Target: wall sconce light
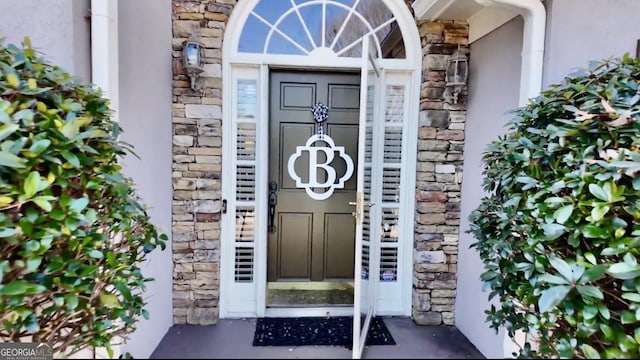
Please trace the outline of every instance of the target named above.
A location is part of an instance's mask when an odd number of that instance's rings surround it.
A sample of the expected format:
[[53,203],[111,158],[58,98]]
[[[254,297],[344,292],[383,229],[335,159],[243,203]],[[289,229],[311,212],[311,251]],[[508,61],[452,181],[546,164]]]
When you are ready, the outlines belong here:
[[466,56],[460,49],[459,45],[458,48],[451,56],[448,60],[446,72],[446,87],[451,89],[453,96],[453,102],[457,103],[459,94],[466,84],[468,76],[468,61]]
[[200,80],[200,74],[204,71],[205,59],[205,48],[203,44],[196,35],[192,34],[183,44],[183,63],[187,73],[191,81],[191,89],[196,90],[201,88]]

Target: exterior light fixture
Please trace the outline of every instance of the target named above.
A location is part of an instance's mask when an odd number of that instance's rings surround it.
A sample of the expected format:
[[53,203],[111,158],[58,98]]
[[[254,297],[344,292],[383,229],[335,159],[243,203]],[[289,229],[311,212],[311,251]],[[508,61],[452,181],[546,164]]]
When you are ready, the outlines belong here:
[[183,49],[183,63],[187,73],[191,81],[191,89],[196,90],[201,88],[201,85],[199,81],[200,75],[204,70],[205,60],[205,48],[203,44],[197,36],[192,33],[189,38],[184,42]]
[[448,60],[446,72],[446,87],[450,89],[453,95],[453,102],[457,103],[459,94],[466,84],[468,76],[468,61],[466,55],[461,50],[459,45],[458,48],[451,56]]

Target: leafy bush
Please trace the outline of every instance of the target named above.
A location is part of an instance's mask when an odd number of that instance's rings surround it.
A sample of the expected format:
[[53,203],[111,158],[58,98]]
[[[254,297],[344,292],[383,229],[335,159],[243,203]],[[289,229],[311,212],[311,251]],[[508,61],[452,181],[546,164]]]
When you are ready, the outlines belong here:
[[573,358],[640,358],[640,352],[640,210],[640,60],[627,56],[590,63],[589,69],[566,78],[562,84],[552,85],[526,106],[516,110],[507,133],[489,145],[483,155],[485,167],[484,189],[488,194],[470,216],[471,231],[478,241],[474,244],[487,270],[481,276],[492,297],[498,296],[501,305],[487,310],[487,320],[494,329],[504,325],[512,338],[518,329],[529,333],[529,340],[517,355],[525,357],[531,356]]
[[27,38],[22,47],[0,45],[0,244],[2,251],[0,261],[0,340],[16,342],[23,341],[48,342],[56,353],[63,351],[71,353],[85,346],[108,347],[115,337],[126,337],[134,328],[140,316],[148,317],[142,295],[146,280],[138,266],[157,245],[164,249],[166,237],[158,233],[135,194],[132,181],[122,175],[118,159],[132,150],[117,140],[119,125],[111,120],[108,102],[97,89],[81,83],[59,68],[38,57]]

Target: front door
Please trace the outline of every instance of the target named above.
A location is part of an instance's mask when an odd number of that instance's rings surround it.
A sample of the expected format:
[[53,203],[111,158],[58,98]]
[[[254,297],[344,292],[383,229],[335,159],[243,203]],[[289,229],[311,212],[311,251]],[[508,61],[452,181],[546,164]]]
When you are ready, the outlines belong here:
[[268,282],[352,282],[354,273],[355,220],[352,213],[355,209],[348,204],[356,200],[356,178],[359,123],[360,74],[288,71],[273,71],[270,78],[269,157]]

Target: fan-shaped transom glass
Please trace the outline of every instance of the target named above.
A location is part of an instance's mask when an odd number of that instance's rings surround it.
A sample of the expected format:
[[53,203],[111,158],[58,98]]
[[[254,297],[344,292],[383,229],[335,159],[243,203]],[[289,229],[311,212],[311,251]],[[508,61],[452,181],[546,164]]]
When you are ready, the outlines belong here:
[[361,57],[361,40],[365,35],[372,34],[379,54],[385,57],[404,57],[404,48],[395,17],[382,0],[260,0],[247,18],[239,42],[238,51],[246,53],[258,53],[288,55],[308,55],[314,52],[329,53],[344,57]]

